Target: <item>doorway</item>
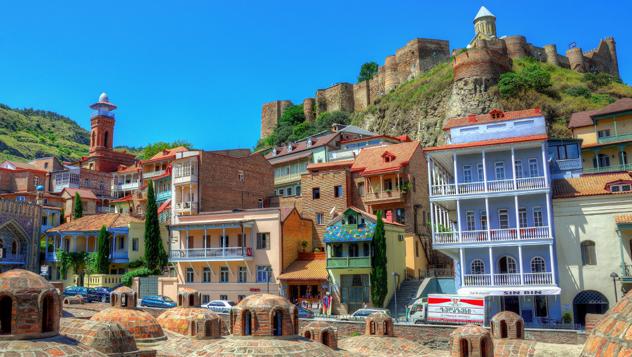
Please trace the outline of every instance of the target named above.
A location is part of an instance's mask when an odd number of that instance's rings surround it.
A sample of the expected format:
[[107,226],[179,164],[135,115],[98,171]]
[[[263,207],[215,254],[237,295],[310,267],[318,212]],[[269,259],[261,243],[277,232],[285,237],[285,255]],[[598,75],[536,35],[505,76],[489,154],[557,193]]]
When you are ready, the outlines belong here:
[[0,335],[10,335],[12,331],[11,332],[12,320],[12,299],[8,296],[2,296],[0,299]]
[[282,323],[283,325],[282,316],[282,312],[278,310],[274,312],[273,317],[273,321],[272,332],[274,336],[282,336]]
[[599,314],[603,314],[609,309],[609,303],[606,297],[599,292],[591,290],[583,291],[577,294],[573,301],[573,306],[575,323],[585,326],[585,317],[587,313]]
[[517,296],[504,296],[501,301],[502,303],[501,310],[504,311],[510,311],[520,315],[520,306],[519,297]]
[[51,294],[47,294],[44,298],[42,302],[42,333],[51,332],[54,330],[54,325],[55,305],[54,300]]

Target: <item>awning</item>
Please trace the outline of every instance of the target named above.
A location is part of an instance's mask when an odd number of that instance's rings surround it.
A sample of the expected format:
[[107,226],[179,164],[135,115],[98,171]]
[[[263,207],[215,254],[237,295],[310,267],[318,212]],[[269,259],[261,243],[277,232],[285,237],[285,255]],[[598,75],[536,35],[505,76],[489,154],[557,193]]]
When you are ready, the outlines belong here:
[[534,286],[530,287],[488,287],[466,288],[462,288],[458,289],[458,295],[483,296],[517,296],[540,295],[560,295],[561,291],[560,287],[548,286]]
[[285,272],[278,277],[281,280],[299,280],[303,281],[318,280],[327,280],[326,259],[315,259],[313,260],[299,260],[295,261],[287,268]]

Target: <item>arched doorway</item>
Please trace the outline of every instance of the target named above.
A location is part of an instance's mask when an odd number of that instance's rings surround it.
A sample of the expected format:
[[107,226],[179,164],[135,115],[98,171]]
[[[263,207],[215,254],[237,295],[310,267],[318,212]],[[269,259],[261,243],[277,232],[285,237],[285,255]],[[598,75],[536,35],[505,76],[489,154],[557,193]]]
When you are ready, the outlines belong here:
[[41,307],[42,315],[42,333],[54,331],[55,315],[55,303],[52,294],[48,294],[43,298]]
[[330,332],[327,330],[323,330],[321,333],[321,343],[323,344],[331,347],[330,344]]
[[13,302],[11,297],[7,296],[2,296],[0,299],[0,335],[11,335],[12,317],[12,308]]
[[251,314],[249,310],[247,310],[243,312],[242,317],[242,321],[243,335],[246,336],[250,336],[252,331],[251,330]]
[[590,290],[580,292],[576,295],[573,301],[573,307],[575,323],[584,326],[585,324],[585,317],[587,313],[603,314],[609,309],[609,303],[606,297],[598,291]]
[[513,258],[509,256],[504,256],[499,259],[499,273],[502,274],[513,274],[517,273],[517,267],[516,260]]
[[191,307],[195,306],[195,302],[194,295],[189,295],[189,306]]
[[274,311],[273,316],[273,322],[272,320],[273,325],[272,328],[273,328],[272,332],[274,336],[282,336],[282,322],[283,324],[282,317],[282,312],[277,310],[278,311]]
[[304,333],[304,337],[308,339],[311,339],[312,336],[310,331],[305,331]]
[[460,357],[469,357],[469,344],[467,340],[462,338],[459,342],[460,352]]

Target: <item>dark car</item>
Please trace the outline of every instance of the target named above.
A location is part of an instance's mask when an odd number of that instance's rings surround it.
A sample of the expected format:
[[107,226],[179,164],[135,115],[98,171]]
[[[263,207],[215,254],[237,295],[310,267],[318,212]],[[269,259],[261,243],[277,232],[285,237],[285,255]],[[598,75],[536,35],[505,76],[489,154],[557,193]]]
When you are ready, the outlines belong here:
[[66,296],[76,296],[78,295],[87,298],[88,293],[88,289],[84,287],[78,286],[70,286],[65,288],[64,287],[63,295]]
[[312,318],[314,317],[314,313],[312,311],[299,306],[298,307],[298,314],[299,318]]
[[140,306],[148,307],[165,308],[172,308],[176,306],[176,304],[173,300],[166,296],[153,295],[155,296],[146,296],[142,298],[140,302]]
[[98,287],[94,288],[88,288],[87,296],[87,300],[90,302],[96,301],[105,303],[110,302],[110,294],[112,290],[111,288],[103,287]]

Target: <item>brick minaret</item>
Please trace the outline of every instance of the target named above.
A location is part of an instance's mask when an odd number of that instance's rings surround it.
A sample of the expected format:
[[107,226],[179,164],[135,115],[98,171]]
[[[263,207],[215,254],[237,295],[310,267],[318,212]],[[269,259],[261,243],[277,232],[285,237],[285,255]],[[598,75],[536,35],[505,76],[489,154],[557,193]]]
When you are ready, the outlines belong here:
[[102,93],[99,97],[98,102],[91,105],[90,108],[94,110],[91,119],[90,154],[103,150],[109,151],[112,150],[113,136],[115,120],[115,116],[113,112],[117,107],[114,104],[110,103],[106,93]]

